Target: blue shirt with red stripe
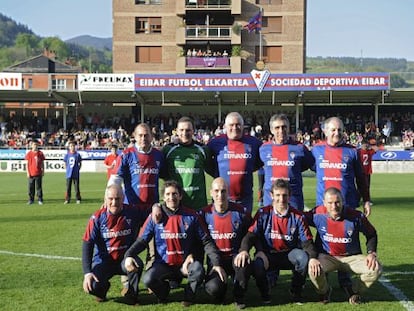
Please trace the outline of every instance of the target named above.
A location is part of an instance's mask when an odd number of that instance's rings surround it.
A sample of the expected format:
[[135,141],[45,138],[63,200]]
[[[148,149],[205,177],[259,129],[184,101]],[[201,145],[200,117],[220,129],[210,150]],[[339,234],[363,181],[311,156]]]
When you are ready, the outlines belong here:
[[[315,159],[315,167],[317,183],[316,190],[316,205],[322,205],[325,190],[331,187],[334,187],[341,191],[344,207],[354,208],[358,208],[361,195],[364,201],[370,201],[365,178],[362,173],[362,169],[357,150],[352,145],[344,144],[337,146],[330,146],[325,143],[321,143],[312,147],[312,153]],[[358,187],[357,191],[356,183]]]
[[288,180],[291,187],[291,193],[289,205],[297,209],[304,210],[303,187],[302,172],[305,171],[313,166],[315,161],[311,153],[304,145],[292,142],[285,144],[277,144],[272,141],[263,144],[259,150],[261,159],[264,164],[264,198],[263,202],[264,206],[272,204],[272,199],[270,194],[273,183],[278,179]]
[[287,212],[283,215],[276,213],[273,207],[269,205],[258,210],[253,220],[253,224],[250,226],[249,231],[255,234],[258,238],[262,246],[265,253],[286,252],[296,248],[301,248],[308,243],[312,245],[313,237],[303,213],[291,207],[288,208]]
[[161,151],[155,148],[151,148],[149,152],[138,151],[135,145],[123,151],[121,156],[119,169],[118,170],[118,175],[124,179],[125,197],[129,204],[137,204],[150,208],[155,203],[159,201],[159,176],[160,172],[163,168],[164,162],[164,157]]
[[317,207],[315,213],[306,213],[310,225],[315,227],[318,234],[317,234],[315,243],[318,248],[319,252],[327,253],[333,256],[347,256],[361,254],[360,233],[364,234],[367,239],[367,247],[368,251],[376,251],[377,245],[377,235],[376,230],[363,213],[359,211],[351,209],[344,209],[341,218],[337,220],[332,219],[329,214],[323,212],[323,208]]
[[113,261],[118,263],[122,261],[127,250],[133,243],[136,240],[140,226],[145,219],[145,215],[143,211],[135,207],[124,205],[122,211],[117,215],[112,214],[106,206],[102,206],[102,208],[96,211],[89,219],[86,230],[83,237],[83,241],[94,245],[94,249],[92,263],[92,267],[103,262]]
[[126,255],[140,253],[153,237],[155,244],[155,262],[167,264],[171,266],[181,266],[184,261],[189,254],[194,254],[202,243],[207,254],[212,261],[212,265],[220,265],[219,253],[204,223],[198,214],[194,210],[187,208],[181,206],[174,212],[162,205],[163,215],[162,220],[158,223],[154,222],[151,215],[149,215],[140,232],[138,241],[128,251]]
[[262,165],[259,155],[259,148],[263,142],[258,139],[249,135],[245,135],[239,140],[228,139],[227,135],[223,134],[212,139],[208,144],[215,162],[215,173],[213,177],[223,177],[229,187],[229,199],[239,203],[250,213],[252,212],[253,192],[253,172],[259,169]]
[[211,236],[212,237],[221,253],[223,259],[229,258],[235,255],[239,252],[240,244],[242,239],[246,233],[252,219],[244,211],[243,206],[232,202],[228,202],[228,209],[223,213],[218,213],[214,207],[214,204],[210,204],[202,209],[199,213],[206,223]]

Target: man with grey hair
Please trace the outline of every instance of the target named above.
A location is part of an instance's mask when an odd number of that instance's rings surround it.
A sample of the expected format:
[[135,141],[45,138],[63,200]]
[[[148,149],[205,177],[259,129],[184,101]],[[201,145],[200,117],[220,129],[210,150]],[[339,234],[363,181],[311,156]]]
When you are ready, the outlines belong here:
[[345,208],[355,209],[359,207],[361,196],[364,203],[363,207],[365,215],[369,216],[371,212],[370,199],[368,190],[358,153],[355,147],[348,144],[344,141],[344,126],[342,120],[336,117],[331,117],[324,122],[323,131],[326,138],[325,142],[317,144],[312,148],[312,153],[315,159],[315,164],[314,169],[316,173],[317,184],[316,191],[316,205],[322,205],[325,190],[331,187],[334,187],[340,190],[344,200],[343,204]]
[[264,175],[262,175],[264,179],[264,189],[263,193],[264,197],[263,204],[264,206],[272,204],[271,189],[274,181],[278,179],[283,179],[288,181],[291,187],[292,193],[289,201],[289,205],[299,210],[303,211],[304,207],[302,172],[312,167],[315,161],[310,151],[303,145],[292,140],[289,136],[289,129],[290,125],[288,117],[284,114],[275,114],[270,119],[269,124],[270,130],[273,136],[272,140],[263,144],[259,149],[260,157],[264,164]]
[[222,177],[229,186],[229,200],[242,205],[247,213],[251,215],[253,203],[253,172],[259,169],[263,164],[259,156],[259,148],[262,142],[255,137],[244,134],[244,121],[241,115],[237,112],[231,112],[226,116],[224,127],[225,133],[212,139],[208,144],[212,154],[211,163],[208,173],[214,177]]

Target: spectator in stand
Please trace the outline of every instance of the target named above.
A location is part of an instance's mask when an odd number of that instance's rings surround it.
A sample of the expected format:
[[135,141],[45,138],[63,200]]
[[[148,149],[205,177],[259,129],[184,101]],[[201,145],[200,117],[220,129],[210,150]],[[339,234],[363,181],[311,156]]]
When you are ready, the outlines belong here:
[[38,150],[38,142],[34,140],[31,143],[31,150],[26,154],[25,159],[27,162],[26,166],[28,182],[28,188],[29,200],[27,204],[33,204],[35,195],[35,187],[37,194],[38,200],[38,204],[41,205],[43,204],[43,200],[42,179],[44,175],[44,165],[45,157],[42,151]]
[[80,182],[80,171],[82,163],[82,159],[80,155],[75,148],[75,142],[71,141],[68,145],[68,151],[64,158],[64,164],[66,171],[66,189],[64,205],[70,203],[71,197],[71,188],[73,183],[75,189],[76,201],[77,205],[81,203]]
[[389,124],[388,122],[383,125],[382,133],[383,137],[383,141],[385,145],[389,145],[391,142],[390,135],[391,137],[391,127],[390,129]]

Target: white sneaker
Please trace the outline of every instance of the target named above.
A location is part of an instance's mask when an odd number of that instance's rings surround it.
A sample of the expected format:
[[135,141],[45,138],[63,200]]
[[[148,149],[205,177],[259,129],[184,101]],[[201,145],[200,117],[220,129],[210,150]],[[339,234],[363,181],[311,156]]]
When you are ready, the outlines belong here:
[[43,201],[38,201],[39,206],[40,205],[43,205]]
[[81,202],[82,201],[78,200],[77,199],[76,204],[80,204]]

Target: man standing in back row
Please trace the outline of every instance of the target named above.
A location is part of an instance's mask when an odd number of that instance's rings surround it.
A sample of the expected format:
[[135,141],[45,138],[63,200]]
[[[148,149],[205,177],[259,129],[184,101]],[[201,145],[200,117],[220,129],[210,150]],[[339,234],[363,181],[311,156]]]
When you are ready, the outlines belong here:
[[263,206],[272,204],[271,190],[275,180],[280,179],[287,180],[290,184],[292,193],[289,201],[289,205],[301,211],[304,211],[303,185],[302,172],[308,170],[313,166],[315,161],[310,151],[303,145],[292,141],[289,137],[289,129],[290,125],[287,116],[283,114],[276,114],[271,117],[269,122],[270,130],[273,135],[273,140],[265,143],[260,147],[260,157],[264,164],[264,177]]
[[182,201],[183,205],[193,209],[198,210],[207,205],[206,187],[205,178],[205,171],[209,157],[209,151],[207,147],[200,144],[193,139],[194,131],[194,126],[192,120],[188,117],[181,117],[177,123],[177,132],[179,143],[171,143],[167,145],[162,149],[166,162],[166,176],[161,176],[168,180],[175,180],[182,186],[184,191]]
[[361,163],[356,148],[344,142],[344,126],[342,121],[336,117],[331,117],[324,122],[323,131],[326,138],[325,142],[313,146],[312,153],[315,159],[315,167],[317,184],[316,191],[316,205],[318,206],[323,204],[324,193],[327,188],[334,187],[339,189],[344,200],[343,203],[344,208],[348,208],[355,209],[359,207],[360,198],[362,197],[364,204],[363,206],[365,215],[368,217],[371,211],[369,194],[365,178],[363,174]]
[[259,139],[249,135],[244,135],[244,121],[241,115],[237,112],[231,112],[226,116],[224,127],[226,133],[212,139],[208,144],[208,146],[212,153],[212,163],[209,167],[208,173],[214,177],[222,177],[229,186],[229,200],[233,202],[241,204],[247,213],[251,216],[253,203],[253,172],[259,169],[263,164],[260,159],[259,154],[259,148],[262,143]]
[[118,176],[122,178],[124,185],[126,201],[130,204],[137,204],[149,214],[153,204],[159,201],[159,175],[164,163],[164,158],[161,152],[152,146],[152,142],[153,136],[150,128],[145,122],[137,125],[133,133],[136,144],[124,150],[119,161]]

